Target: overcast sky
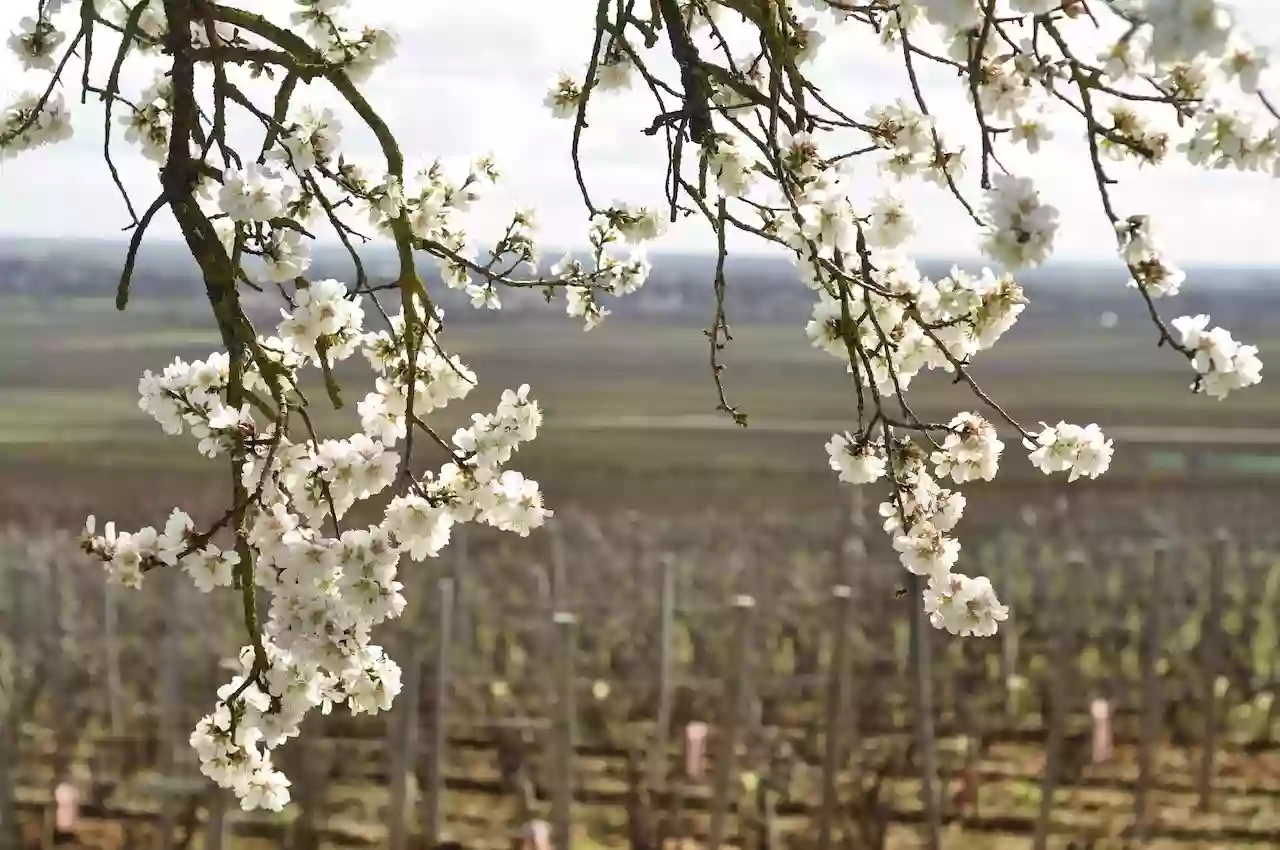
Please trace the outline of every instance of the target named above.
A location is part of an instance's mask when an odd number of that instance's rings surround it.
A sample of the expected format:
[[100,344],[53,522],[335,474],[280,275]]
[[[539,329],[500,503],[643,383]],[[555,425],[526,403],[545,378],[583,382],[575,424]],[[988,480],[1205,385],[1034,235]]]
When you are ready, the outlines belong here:
[[[393,22],[400,39],[399,57],[374,75],[369,96],[401,138],[405,152],[418,161],[493,152],[505,174],[507,190],[472,228],[478,234],[493,230],[517,201],[536,207],[546,243],[565,246],[580,241],[586,225],[568,157],[571,123],[552,120],[541,99],[559,69],[580,73],[588,54],[595,0],[379,0],[381,20]],[[1153,212],[1169,246],[1181,262],[1280,262],[1280,240],[1275,237],[1275,216],[1280,210],[1280,181],[1265,176],[1171,168],[1116,173],[1124,178],[1116,196],[1121,213]],[[92,104],[75,108],[77,136],[72,141],[0,163],[0,235],[119,237],[127,218],[101,159],[101,111]],[[595,199],[660,203],[664,165],[661,141],[639,132],[655,115],[648,93],[637,86],[636,91],[601,99],[586,141],[584,161]],[[1115,242],[1106,227],[1081,143],[1056,142],[1045,155],[1027,161],[1024,172],[1036,178],[1048,200],[1063,210],[1059,256],[1075,258],[1112,256]],[[816,76],[829,98],[857,116],[872,104],[909,94],[897,56],[852,41],[824,49]],[[920,232],[910,247],[921,254],[973,256],[977,236],[948,195],[928,185],[908,193],[916,204]],[[973,125],[957,81],[941,74],[926,79],[926,94],[946,127]],[[1280,1],[1243,0],[1236,4],[1252,38],[1280,50]],[[153,167],[121,142],[117,160],[137,203],[145,206],[157,189]],[[704,226],[692,222],[672,228],[662,245],[674,249],[708,248],[713,244]],[[41,82],[35,75],[24,79],[8,52],[0,61],[0,98]],[[6,2],[0,12],[0,30],[11,30],[21,9],[35,2]],[[350,149],[369,158],[376,152],[368,138],[352,136]],[[154,232],[175,235],[172,223],[165,220]],[[140,85],[150,72],[140,68],[131,79]],[[867,171],[867,195],[879,187]],[[242,5],[282,5],[280,0]],[[328,101],[319,91],[310,101]]]

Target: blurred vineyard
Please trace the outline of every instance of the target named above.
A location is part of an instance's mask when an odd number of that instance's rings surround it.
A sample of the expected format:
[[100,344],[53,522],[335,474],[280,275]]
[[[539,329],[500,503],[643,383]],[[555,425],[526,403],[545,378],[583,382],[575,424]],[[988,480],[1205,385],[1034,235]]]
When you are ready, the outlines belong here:
[[1149,488],[1120,499],[1089,491],[1069,508],[1026,510],[1008,499],[966,518],[964,570],[989,575],[1015,614],[997,638],[961,640],[935,631],[919,619],[917,595],[874,525],[874,505],[824,513],[772,509],[749,516],[693,506],[663,515],[561,510],[553,529],[522,541],[477,534],[459,540],[439,561],[402,568],[410,608],[381,638],[405,668],[405,689],[388,717],[316,716],[284,750],[295,802],[281,815],[242,812],[198,776],[185,737],[229,674],[224,662],[241,640],[231,596],[201,596],[182,575],[154,575],[140,594],[109,587],[68,538],[13,531],[0,546],[0,694],[0,846],[39,846],[48,839],[53,786],[67,778],[82,789],[79,841],[90,846],[129,848],[426,847],[508,848],[532,822],[545,822],[555,847],[585,848],[741,847],[870,850],[889,848],[1275,848],[1280,832],[1280,538],[1269,524],[1266,487],[1200,496],[1189,486],[1175,497]]

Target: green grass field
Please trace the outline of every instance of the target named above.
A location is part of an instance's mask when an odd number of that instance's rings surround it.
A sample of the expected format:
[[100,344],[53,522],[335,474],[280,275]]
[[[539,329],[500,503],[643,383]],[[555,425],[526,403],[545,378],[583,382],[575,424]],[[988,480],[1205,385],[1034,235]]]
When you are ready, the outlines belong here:
[[[706,340],[697,327],[614,322],[585,334],[575,322],[549,313],[447,326],[445,341],[477,372],[481,387],[464,403],[445,411],[436,421],[447,434],[472,412],[491,408],[502,389],[529,382],[546,413],[546,428],[522,454],[519,466],[540,478],[554,501],[614,505],[714,498],[728,506],[786,490],[803,503],[829,501],[837,491],[822,448],[827,433],[852,423],[855,399],[841,364],[811,348],[800,327],[752,326],[734,328],[734,340],[723,354],[730,401],[748,413],[753,426],[743,431],[716,413]],[[140,300],[120,314],[107,299],[71,299],[49,303],[11,298],[0,303],[0,470],[6,481],[54,482],[74,488],[77,513],[100,493],[138,487],[137,505],[173,499],[175,491],[222,484],[225,471],[200,459],[189,439],[166,437],[136,406],[136,380],[145,369],[159,370],[174,357],[201,358],[218,344],[204,305]],[[1231,457],[1218,466],[1235,474],[1276,468],[1267,435],[1280,425],[1280,395],[1269,382],[1220,402],[1187,392],[1191,369],[1170,351],[1157,350],[1148,336],[1102,331],[1031,333],[1016,327],[997,348],[980,359],[972,371],[991,396],[1031,429],[1041,420],[1095,421],[1122,434],[1116,477],[1185,467],[1185,452],[1247,433],[1252,446],[1216,446]],[[944,374],[926,374],[911,385],[912,398],[921,417],[945,420],[959,410],[981,410],[981,403]],[[317,425],[335,435],[355,422],[354,407],[369,385],[362,361],[342,369],[347,409],[335,412],[326,404],[317,373],[313,378]],[[1007,436],[1010,447],[1003,477],[1013,483],[1039,480]],[[1126,441],[1151,432],[1148,442],[1179,439],[1152,462],[1147,448],[1130,448]],[[1219,441],[1212,432],[1173,433],[1177,428],[1232,429]],[[45,489],[23,495],[23,516]],[[1280,348],[1280,339],[1258,341],[1263,350]]]

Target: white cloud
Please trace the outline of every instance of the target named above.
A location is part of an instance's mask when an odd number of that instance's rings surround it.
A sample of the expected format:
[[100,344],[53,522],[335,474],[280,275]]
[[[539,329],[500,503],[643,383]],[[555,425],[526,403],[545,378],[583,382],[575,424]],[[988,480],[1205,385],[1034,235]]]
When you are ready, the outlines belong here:
[[[578,242],[586,223],[569,159],[570,123],[553,120],[540,103],[557,70],[580,70],[589,51],[595,0],[432,0],[384,0],[367,5],[401,34],[399,57],[373,78],[369,97],[397,132],[411,161],[494,152],[507,179],[497,207],[476,222],[477,234],[498,227],[515,201],[537,207],[548,243]],[[1280,240],[1271,239],[1268,211],[1280,209],[1280,182],[1263,176],[1161,169],[1125,175],[1116,195],[1123,212],[1153,212],[1165,239],[1182,261],[1280,262]],[[101,120],[97,104],[77,108],[77,139],[0,164],[0,233],[51,236],[111,236],[129,221],[101,160]],[[593,102],[592,125],[584,140],[583,160],[594,199],[662,203],[665,163],[662,141],[641,133],[656,113],[650,94],[638,85],[634,91]],[[1067,256],[1107,256],[1114,243],[1102,213],[1081,144],[1064,141],[1026,166],[1050,201],[1062,209],[1061,253]],[[857,116],[871,104],[910,94],[898,57],[872,46],[835,43],[824,50],[816,72],[827,96]],[[920,235],[912,246],[925,254],[974,254],[975,229],[947,193],[924,185],[907,193],[916,203]],[[947,128],[973,125],[958,82],[946,74],[924,71],[924,92]],[[1237,3],[1251,37],[1280,47],[1280,7],[1268,0]],[[154,169],[119,141],[117,161],[137,203],[145,205],[155,191]],[[674,248],[708,248],[712,243],[704,225],[695,219],[673,227],[666,244]],[[19,89],[17,65],[7,56],[0,60],[0,77],[10,90]],[[357,155],[377,161],[373,139],[356,137]],[[130,79],[141,86],[149,77],[144,69]],[[156,232],[174,235],[171,223],[161,222]],[[18,14],[0,18],[0,28],[7,29]],[[268,0],[263,6],[288,7],[284,0]]]

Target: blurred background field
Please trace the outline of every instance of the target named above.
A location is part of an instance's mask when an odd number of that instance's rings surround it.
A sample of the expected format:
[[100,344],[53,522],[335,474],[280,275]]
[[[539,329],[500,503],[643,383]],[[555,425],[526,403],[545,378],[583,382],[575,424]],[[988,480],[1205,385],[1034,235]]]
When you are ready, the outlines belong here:
[[[403,568],[410,608],[383,639],[409,672],[405,695],[389,718],[322,718],[287,750],[297,803],[281,817],[242,816],[198,779],[185,744],[241,638],[229,598],[201,596],[178,577],[156,576],[140,594],[110,590],[73,544],[87,513],[128,527],[158,522],[177,503],[204,521],[225,507],[226,468],[203,460],[188,440],[167,438],[135,405],[141,371],[204,356],[218,343],[206,309],[158,257],[128,312],[115,312],[106,286],[60,284],[58,275],[111,280],[111,255],[82,267],[24,258],[0,269],[25,285],[0,288],[0,643],[4,698],[0,747],[1,840],[36,846],[57,771],[72,770],[84,792],[84,844],[111,847],[426,846],[448,838],[469,847],[505,847],[526,821],[571,819],[575,847],[705,846],[717,834],[740,847],[863,848],[985,848],[1280,847],[1280,635],[1280,540],[1275,521],[1280,481],[1280,393],[1269,382],[1220,402],[1188,394],[1191,369],[1156,343],[1136,297],[1099,270],[1066,268],[1035,282],[1025,319],[972,370],[987,392],[1023,422],[1097,421],[1118,443],[1111,473],[1070,487],[1035,472],[1010,435],[998,482],[968,486],[961,569],[990,574],[1016,615],[998,638],[962,641],[917,625],[913,592],[877,524],[878,493],[854,500],[827,467],[823,443],[854,411],[845,371],[804,339],[805,305],[770,301],[774,288],[800,291],[775,261],[742,262],[740,322],[724,355],[729,399],[750,415],[747,430],[716,414],[696,261],[659,262],[645,301],[589,334],[554,308],[521,303],[495,319],[479,320],[450,304],[445,339],[480,377],[480,390],[441,417],[446,424],[491,407],[502,388],[529,382],[546,413],[545,429],[513,465],[541,482],[559,521],[524,540],[472,533],[434,563]],[[1249,269],[1246,283],[1202,272],[1203,309],[1267,353],[1280,347],[1273,272]],[[918,412],[929,420],[980,407],[965,388],[930,374],[912,384]],[[323,412],[316,424],[330,433],[354,421],[362,375],[348,368],[345,410]],[[1096,758],[1092,700],[1108,700],[1114,751]],[[710,723],[706,759],[687,765],[687,725]],[[573,626],[553,622],[557,610],[576,614]]]
[[[787,505],[830,506],[838,490],[821,447],[826,435],[847,426],[853,407],[845,373],[826,355],[809,347],[797,322],[733,325],[734,339],[724,354],[729,400],[749,414],[751,426],[743,431],[715,411],[706,340],[695,323],[632,318],[586,334],[547,307],[491,322],[447,325],[446,340],[480,376],[481,388],[464,404],[443,413],[446,427],[493,403],[484,392],[530,382],[546,413],[548,429],[521,457],[522,465],[543,482],[553,503],[625,508],[713,491],[751,501],[775,498],[769,478],[787,488]],[[203,304],[187,301],[139,301],[122,315],[106,297],[50,301],[5,298],[0,316],[0,463],[8,482],[74,479],[74,488],[5,488],[4,517],[29,521],[77,522],[99,505],[98,487],[118,492],[122,482],[138,480],[137,497],[117,500],[121,521],[137,523],[172,501],[174,493],[221,486],[222,476],[180,440],[166,439],[136,407],[136,382],[145,369],[159,370],[174,357],[203,358],[217,343]],[[1050,327],[1016,329],[973,370],[991,396],[1022,421],[1097,421],[1130,450],[1118,451],[1116,471],[1096,488],[1132,488],[1148,475],[1196,461],[1249,482],[1276,472],[1274,427],[1280,423],[1280,393],[1263,386],[1220,402],[1187,393],[1190,369],[1154,344],[1154,332],[1138,322],[1106,329],[1098,323],[1044,321],[1032,307],[1031,319]],[[976,404],[968,388],[931,373],[913,384],[921,416],[944,418]],[[354,421],[363,365],[350,365],[345,410],[323,410],[320,425],[330,431]],[[1004,466],[1001,486],[1056,486],[1013,457]],[[1280,323],[1256,340],[1264,353],[1280,341]]]

